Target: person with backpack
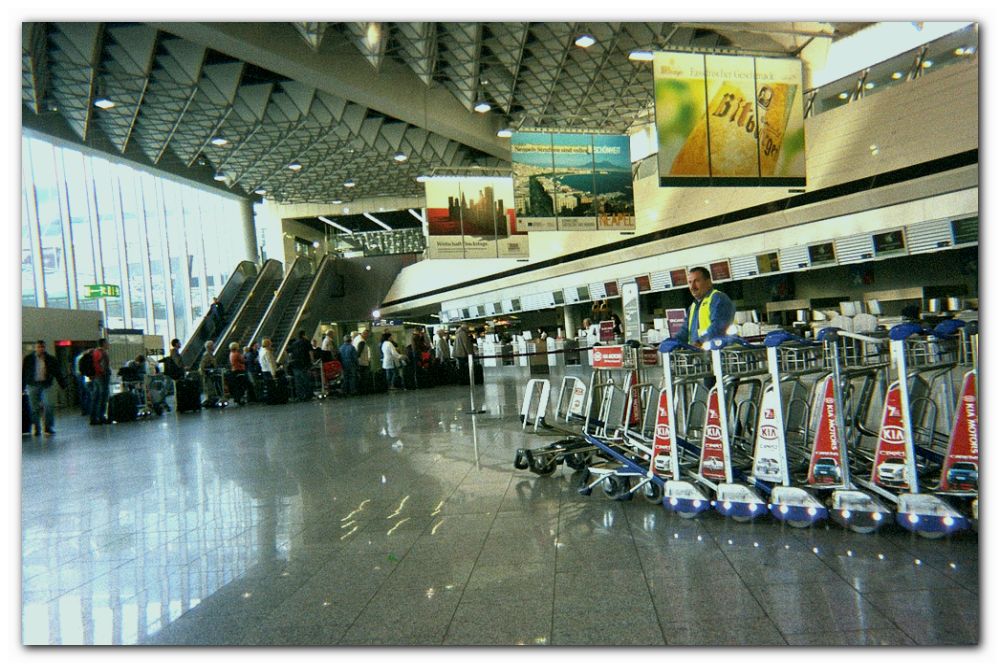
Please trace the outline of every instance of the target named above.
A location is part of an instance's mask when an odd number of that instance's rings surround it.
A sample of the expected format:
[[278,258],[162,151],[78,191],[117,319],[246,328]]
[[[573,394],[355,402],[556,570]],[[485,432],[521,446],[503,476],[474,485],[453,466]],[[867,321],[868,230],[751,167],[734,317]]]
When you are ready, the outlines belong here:
[[106,338],[101,338],[98,342],[98,346],[92,351],[89,361],[81,360],[81,367],[84,372],[90,371],[90,396],[91,402],[90,425],[98,425],[110,423],[106,415],[109,398],[111,373],[110,371],[109,346]]
[[81,416],[88,416],[90,413],[90,402],[88,382],[88,376],[84,374],[81,368],[81,361],[85,358],[91,358],[93,347],[83,351],[76,356],[73,363],[73,373],[77,383],[78,400],[81,412]]
[[185,368],[180,351],[181,345],[179,339],[176,338],[171,340],[171,349],[168,357],[163,360],[164,374],[176,382],[184,377],[185,372]]

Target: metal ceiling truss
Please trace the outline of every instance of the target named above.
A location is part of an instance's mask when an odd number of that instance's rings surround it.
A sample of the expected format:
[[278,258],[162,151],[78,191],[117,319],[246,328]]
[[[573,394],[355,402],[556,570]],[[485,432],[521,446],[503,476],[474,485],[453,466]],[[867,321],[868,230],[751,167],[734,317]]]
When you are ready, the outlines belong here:
[[[493,126],[624,132],[635,124],[648,122],[653,99],[649,65],[628,60],[633,49],[670,49],[787,55],[797,53],[808,41],[858,29],[865,24],[782,23],[643,23],[307,22],[261,25],[262,34],[285,35],[271,47],[276,61],[244,51],[246,61],[213,49],[225,47],[205,38],[200,45],[145,23],[22,23],[22,102],[26,115],[58,113],[83,144],[110,146],[123,155],[132,145],[152,163],[215,170],[231,190],[243,195],[262,188],[278,202],[317,203],[383,196],[419,196],[424,191],[416,176],[449,172],[474,173],[479,169],[510,173],[503,150],[470,148],[479,139],[453,130],[450,122],[484,99],[492,106]],[[394,85],[361,103],[344,87],[304,76],[297,80],[294,68],[268,64],[300,55],[343,58],[354,53],[362,55],[374,79],[384,75],[394,82],[413,76],[407,99],[391,99]],[[443,112],[433,89],[442,87],[461,104]],[[397,118],[401,101],[413,108],[424,106],[405,121]],[[581,48],[573,42],[584,32],[597,39],[593,47]],[[114,101],[113,108],[94,108],[99,95]],[[414,87],[428,94],[413,100]],[[303,165],[297,172],[287,168],[293,161]]]

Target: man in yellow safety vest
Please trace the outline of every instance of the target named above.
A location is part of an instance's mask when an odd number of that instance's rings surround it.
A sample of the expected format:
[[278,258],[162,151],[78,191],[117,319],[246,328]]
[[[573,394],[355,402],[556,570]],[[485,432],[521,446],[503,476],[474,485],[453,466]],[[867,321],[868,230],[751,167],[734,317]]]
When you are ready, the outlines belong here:
[[714,288],[710,273],[703,267],[693,267],[688,272],[688,285],[694,300],[688,310],[685,326],[676,336],[676,340],[694,345],[699,344],[709,339],[724,335],[733,322],[736,309],[727,295]]

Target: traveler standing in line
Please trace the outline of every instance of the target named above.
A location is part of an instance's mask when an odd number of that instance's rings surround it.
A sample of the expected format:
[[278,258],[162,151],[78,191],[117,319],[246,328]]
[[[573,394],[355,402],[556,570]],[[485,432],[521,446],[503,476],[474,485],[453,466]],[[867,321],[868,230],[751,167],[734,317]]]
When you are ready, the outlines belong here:
[[230,394],[234,401],[241,405],[245,404],[246,382],[247,369],[243,352],[241,351],[239,343],[234,341],[229,345],[229,363],[231,372],[230,381]]
[[455,338],[454,356],[458,360],[460,371],[464,377],[468,375],[469,369],[468,356],[474,354],[474,344],[468,330],[468,326],[465,322],[461,323],[456,331]]
[[351,335],[345,335],[339,350],[340,361],[343,369],[345,392],[349,395],[356,395],[358,390],[358,354],[352,343]]
[[214,357],[215,347],[214,340],[207,340],[204,346],[204,349],[199,366],[205,395],[205,400],[203,404],[206,407],[214,407],[221,398],[217,381],[216,374],[218,370],[218,365]]
[[101,338],[98,342],[98,347],[92,351],[92,360],[94,372],[90,387],[91,410],[90,417],[90,425],[109,424],[106,414],[109,397],[110,385],[110,371],[109,348],[107,339]]
[[261,373],[261,368],[259,360],[259,344],[255,342],[244,348],[244,363],[247,370],[248,392],[248,400],[258,400],[262,392],[258,382],[259,377]]
[[309,372],[312,363],[311,344],[307,338],[304,330],[300,330],[296,338],[288,345],[289,367],[292,371],[294,380],[296,398],[301,401],[311,400],[312,394]]
[[728,328],[733,324],[735,309],[729,297],[714,287],[709,271],[703,267],[694,267],[688,271],[688,285],[694,301],[688,309],[685,326],[676,336],[676,340],[693,345],[698,345],[710,339],[725,335]]
[[27,388],[31,415],[33,435],[40,435],[43,423],[45,435],[54,435],[55,413],[48,391],[54,380],[65,390],[65,381],[55,357],[47,353],[44,340],[37,340],[35,347],[35,352],[24,357],[22,368],[22,390]]
[[446,327],[441,327],[437,329],[437,336],[435,346],[435,355],[437,360],[443,363],[447,362],[452,358],[451,347],[448,337],[448,333]]
[[322,361],[327,362],[333,360],[337,351],[335,333],[333,329],[326,330],[326,332],[321,342],[320,348]]
[[73,367],[73,373],[76,379],[77,384],[78,400],[81,411],[81,416],[87,416],[90,412],[90,393],[88,385],[88,378],[83,373],[80,367],[80,362],[83,357],[92,355],[92,349],[87,349],[77,355],[74,360]]
[[359,391],[362,393],[368,393],[371,389],[371,371],[370,367],[371,351],[368,341],[371,333],[368,329],[364,329],[358,335],[353,338],[352,343],[358,354]]
[[168,373],[168,363],[164,367],[165,373],[175,381],[183,378],[186,369],[180,351],[181,345],[179,339],[175,338],[171,340],[171,347],[168,358],[174,367]]
[[393,340],[393,336],[392,332],[384,332],[381,338],[382,367],[385,374],[388,387],[391,390],[396,388],[397,367],[401,366],[403,357],[398,351]]
[[263,338],[258,358],[260,366],[261,372],[265,380],[274,380],[276,374],[277,368],[272,349],[272,340],[269,338]]

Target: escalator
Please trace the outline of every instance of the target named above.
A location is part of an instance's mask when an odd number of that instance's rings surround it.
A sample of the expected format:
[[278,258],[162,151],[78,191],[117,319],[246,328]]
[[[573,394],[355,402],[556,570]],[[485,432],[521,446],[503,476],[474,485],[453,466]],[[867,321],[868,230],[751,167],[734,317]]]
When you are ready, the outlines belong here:
[[332,299],[340,297],[343,290],[343,279],[335,272],[336,262],[333,255],[324,255],[314,275],[303,292],[301,284],[298,289],[304,293],[301,304],[288,321],[287,331],[283,328],[284,336],[280,338],[272,338],[275,352],[275,358],[278,363],[283,363],[288,345],[299,330],[304,330],[307,335],[312,335],[322,322],[336,319]]
[[237,266],[219,295],[219,301],[222,307],[224,316],[221,328],[217,327],[210,316],[210,312],[205,314],[182,349],[181,356],[185,367],[189,369],[195,367],[200,360],[205,342],[224,332],[235,314],[240,310],[251,291],[258,273],[256,265],[250,261],[242,261]]
[[215,338],[216,349],[215,354],[216,361],[223,366],[227,366],[230,342],[238,342],[241,348],[249,343],[251,337],[258,328],[265,313],[275,298],[276,292],[283,281],[283,268],[281,262],[270,258],[263,264],[253,285],[241,308],[237,311],[222,334]]
[[272,340],[272,351],[281,349],[293,326],[296,317],[311,287],[313,276],[311,264],[308,259],[300,257],[296,259],[286,273],[283,281],[249,341],[260,343],[266,337]]

